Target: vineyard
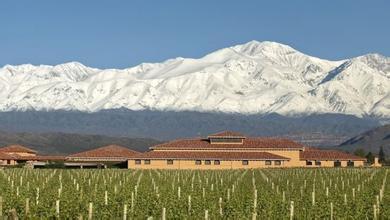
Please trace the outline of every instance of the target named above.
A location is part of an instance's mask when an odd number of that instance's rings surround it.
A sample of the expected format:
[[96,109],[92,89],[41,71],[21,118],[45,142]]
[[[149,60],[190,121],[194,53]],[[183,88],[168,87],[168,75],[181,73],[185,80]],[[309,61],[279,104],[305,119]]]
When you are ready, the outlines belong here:
[[0,169],[0,218],[17,219],[163,219],[341,219],[390,219],[390,178],[389,169],[342,169],[329,168],[331,169],[270,169],[215,171],[172,171],[150,170],[139,171],[109,169],[105,170],[62,170]]

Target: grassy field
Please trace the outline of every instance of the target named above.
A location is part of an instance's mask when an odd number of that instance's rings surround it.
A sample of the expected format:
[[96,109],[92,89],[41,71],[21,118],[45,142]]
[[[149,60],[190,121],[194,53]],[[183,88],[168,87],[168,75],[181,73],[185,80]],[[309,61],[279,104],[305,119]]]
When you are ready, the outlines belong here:
[[219,171],[138,171],[109,169],[105,170],[50,170],[6,169],[0,170],[0,216],[5,217],[17,216],[22,219],[81,219],[237,219],[375,219],[390,219],[390,178],[389,169],[342,169],[329,169],[270,169]]

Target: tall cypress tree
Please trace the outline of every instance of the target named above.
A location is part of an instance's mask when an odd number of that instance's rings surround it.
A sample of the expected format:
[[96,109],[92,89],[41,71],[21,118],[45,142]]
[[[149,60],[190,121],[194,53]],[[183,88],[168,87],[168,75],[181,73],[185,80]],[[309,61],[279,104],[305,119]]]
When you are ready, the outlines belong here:
[[367,163],[372,164],[373,164],[375,159],[373,158],[375,158],[373,154],[370,152],[365,156],[367,160]]
[[385,152],[384,154],[383,146],[380,147],[379,156],[379,161],[380,163],[384,163],[386,159]]

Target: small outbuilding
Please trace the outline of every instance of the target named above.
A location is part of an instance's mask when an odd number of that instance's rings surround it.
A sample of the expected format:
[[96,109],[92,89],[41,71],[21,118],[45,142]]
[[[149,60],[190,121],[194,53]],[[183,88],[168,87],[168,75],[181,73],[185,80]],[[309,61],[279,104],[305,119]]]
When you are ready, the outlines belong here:
[[11,165],[16,165],[21,163],[25,163],[27,161],[31,158],[36,157],[37,153],[36,151],[21,145],[15,145],[17,144],[13,145],[10,145],[3,147],[0,148],[0,165],[4,166]]
[[63,162],[66,158],[63,156],[47,156],[37,155],[37,151],[27,147],[21,145],[13,144],[15,145],[10,145],[0,148],[0,166],[5,166],[26,165],[31,167],[38,166],[44,166],[50,163],[59,162]]

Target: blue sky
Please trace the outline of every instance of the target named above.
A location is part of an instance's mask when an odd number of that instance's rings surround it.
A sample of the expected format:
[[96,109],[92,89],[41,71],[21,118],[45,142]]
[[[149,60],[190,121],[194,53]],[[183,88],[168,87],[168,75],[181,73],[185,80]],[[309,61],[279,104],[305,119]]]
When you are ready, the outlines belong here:
[[36,64],[57,64],[70,61],[78,61],[90,66],[102,68],[123,68],[133,66],[143,62],[158,62],[179,56],[197,58],[217,49],[255,40],[261,41],[266,40],[284,43],[308,54],[333,60],[346,58],[374,52],[390,56],[390,1],[340,0],[307,1],[299,0],[262,1],[228,0],[221,1],[191,0],[150,0],[130,1],[68,0],[64,1],[42,0],[1,0],[0,5],[0,65],[29,63]]

